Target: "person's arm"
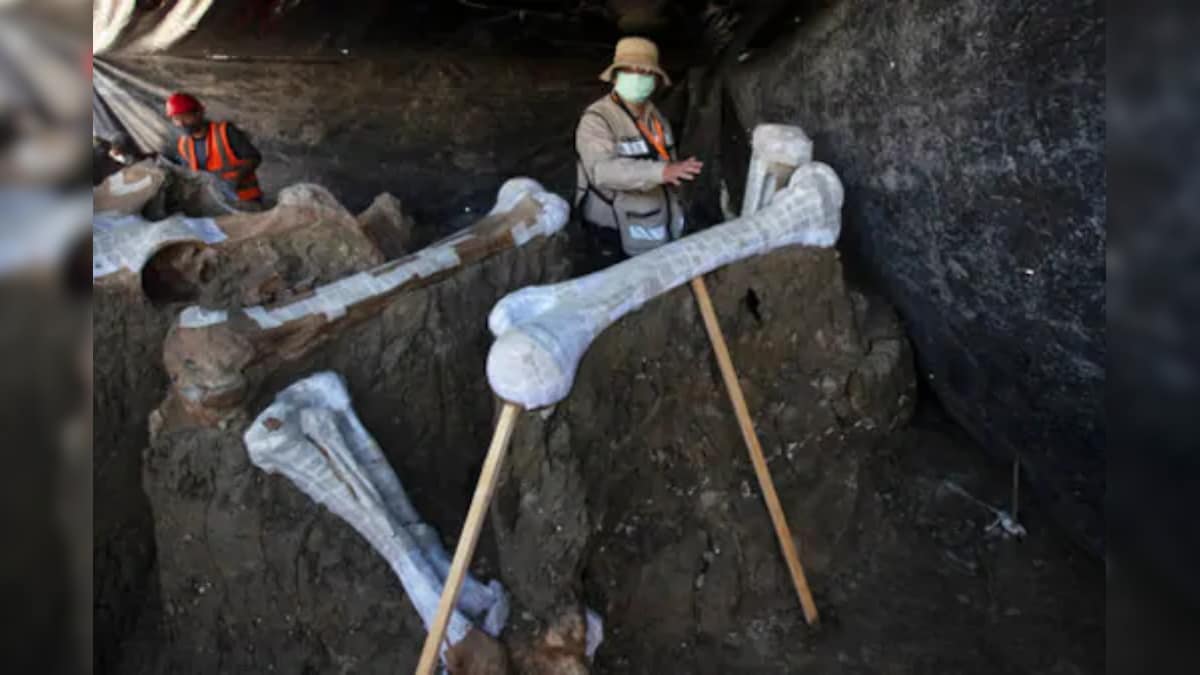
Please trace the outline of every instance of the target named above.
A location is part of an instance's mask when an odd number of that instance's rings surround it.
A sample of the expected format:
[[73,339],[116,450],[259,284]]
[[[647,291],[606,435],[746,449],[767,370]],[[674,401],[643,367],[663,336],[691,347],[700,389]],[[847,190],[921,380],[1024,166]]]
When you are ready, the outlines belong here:
[[244,176],[257,170],[262,161],[261,154],[242,130],[230,122],[226,131],[231,148],[235,154],[243,163],[238,169],[239,175]]
[[672,162],[648,159],[637,159],[621,157],[616,153],[616,140],[604,119],[594,114],[584,114],[576,134],[576,147],[585,168],[596,187],[621,191],[640,191],[664,184],[678,186],[682,180],[690,180],[700,173],[703,164],[693,157],[682,161]]
[[596,114],[586,113],[582,118],[576,133],[576,147],[585,170],[595,186],[599,188],[621,191],[637,191],[649,189],[662,184],[664,180],[664,170],[667,166],[667,162],[649,159],[637,159],[620,157],[616,150],[616,139],[603,118]]

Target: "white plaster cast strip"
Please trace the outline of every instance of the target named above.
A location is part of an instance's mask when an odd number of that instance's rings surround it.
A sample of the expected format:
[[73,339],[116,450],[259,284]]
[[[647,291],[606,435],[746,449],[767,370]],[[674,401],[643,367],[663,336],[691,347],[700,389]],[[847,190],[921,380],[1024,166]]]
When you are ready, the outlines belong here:
[[228,237],[212,218],[190,218],[175,216],[161,221],[151,222],[136,216],[120,216],[112,218],[105,214],[96,214],[94,218],[93,235],[93,279],[99,278],[124,270],[138,274],[153,255],[169,245],[184,242],[215,244],[223,241]]
[[[310,315],[320,314],[332,321],[344,315],[348,307],[388,292],[416,278],[427,277],[460,266],[461,260],[454,246],[473,236],[468,230],[457,233],[422,250],[399,265],[389,263],[378,269],[359,273],[319,287],[308,297],[275,307],[253,306],[242,311],[263,329],[270,329]],[[511,233],[517,247],[539,236],[547,237],[561,230],[569,216],[569,206],[564,199],[545,190],[538,182],[528,178],[514,178],[505,182],[499,191],[496,204],[488,215],[501,215],[513,209],[527,197],[534,199],[541,208],[534,221],[517,225]],[[192,324],[193,319],[208,315],[186,312],[180,316],[180,327],[194,328],[212,325],[208,320]]]

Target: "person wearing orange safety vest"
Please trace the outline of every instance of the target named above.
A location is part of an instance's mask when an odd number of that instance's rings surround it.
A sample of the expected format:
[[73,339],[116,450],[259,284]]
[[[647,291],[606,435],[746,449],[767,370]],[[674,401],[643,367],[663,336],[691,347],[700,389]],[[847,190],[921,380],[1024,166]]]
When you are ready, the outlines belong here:
[[166,113],[174,125],[184,131],[177,141],[175,151],[179,161],[195,171],[204,171],[218,175],[229,184],[242,204],[260,205],[263,197],[256,172],[261,162],[261,155],[239,128],[227,121],[211,121],[206,118],[203,106],[197,98],[185,93],[174,93],[166,101]]
[[695,158],[678,160],[671,126],[649,99],[655,89],[671,84],[668,76],[658,63],[658,48],[652,41],[630,36],[617,42],[613,63],[601,73],[600,80],[614,84],[611,92],[587,107],[577,127],[575,143],[578,159],[575,208],[602,266],[651,250],[683,235],[684,213],[676,188],[697,176],[704,165]]

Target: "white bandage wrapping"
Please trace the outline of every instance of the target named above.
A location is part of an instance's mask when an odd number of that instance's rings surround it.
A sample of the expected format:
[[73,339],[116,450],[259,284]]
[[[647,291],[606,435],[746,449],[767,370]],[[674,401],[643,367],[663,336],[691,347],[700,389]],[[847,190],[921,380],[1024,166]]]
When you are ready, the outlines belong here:
[[797,167],[812,161],[812,143],[802,129],[794,126],[774,124],[763,124],[755,128],[752,139],[752,156],[748,172],[741,213],[743,217],[755,213],[768,203],[776,192],[788,183],[792,171]]
[[487,373],[492,390],[503,399],[531,409],[553,404],[568,396],[580,358],[600,332],[618,319],[659,295],[723,265],[790,245],[832,247],[840,234],[843,188],[835,172],[825,164],[808,162],[795,169],[788,184],[760,211],[686,237],[593,274],[558,284],[524,288],[501,298],[489,316],[489,327],[497,338],[488,356]]
[[93,235],[93,279],[101,278],[122,270],[137,274],[154,255],[168,246],[180,243],[215,244],[223,241],[228,237],[212,218],[189,218],[175,215],[163,221],[151,222],[136,216],[110,216],[99,214],[94,216]]
[[[434,618],[451,562],[434,529],[422,522],[380,448],[354,413],[346,387],[338,375],[326,370],[289,385],[253,422],[243,436],[251,462],[267,473],[282,475],[317,503],[323,505],[359,532],[392,567],[427,629]],[[446,633],[451,646],[463,639],[474,625],[494,638],[499,636],[508,618],[509,598],[498,580],[484,584],[467,575]]]
[[[242,310],[263,329],[270,329],[318,313],[331,322],[343,316],[349,307],[388,293],[414,279],[430,277],[463,264],[456,247],[477,234],[466,229],[406,257],[400,264],[388,263],[376,269],[360,273],[317,287],[310,297],[273,307],[253,306]],[[496,203],[488,216],[503,216],[517,207],[527,198],[532,198],[540,207],[534,219],[514,225],[512,231],[513,243],[519,247],[537,237],[549,237],[563,228],[569,218],[569,206],[563,198],[545,190],[541,184],[531,178],[519,177],[507,180],[499,190]]]

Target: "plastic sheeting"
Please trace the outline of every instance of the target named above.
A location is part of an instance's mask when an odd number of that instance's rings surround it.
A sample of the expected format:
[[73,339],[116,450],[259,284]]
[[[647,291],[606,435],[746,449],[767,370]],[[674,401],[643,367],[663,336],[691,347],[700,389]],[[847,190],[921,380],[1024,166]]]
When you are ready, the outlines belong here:
[[140,3],[135,0],[93,0],[93,54],[102,54],[119,49],[131,51],[158,51],[169,48],[195,29],[213,4],[213,0],[177,0],[173,2],[159,3],[157,7],[148,7],[150,3]]
[[128,133],[142,150],[157,151],[168,146],[177,133],[163,113],[164,101],[171,92],[167,87],[147,81],[116,65],[99,60],[94,63],[92,108],[93,112],[93,135],[112,140],[118,133]]

